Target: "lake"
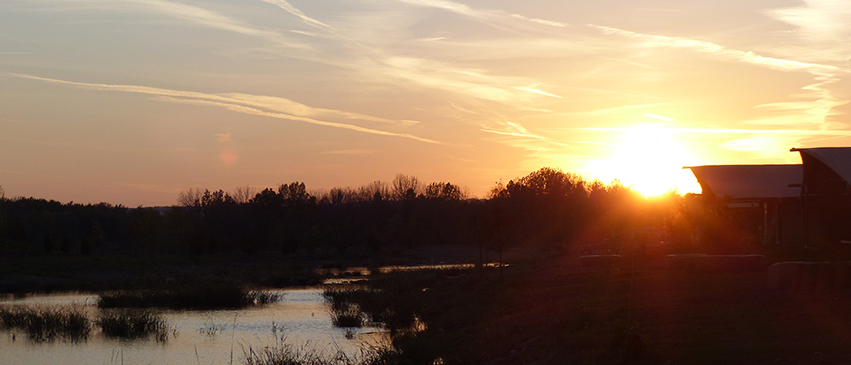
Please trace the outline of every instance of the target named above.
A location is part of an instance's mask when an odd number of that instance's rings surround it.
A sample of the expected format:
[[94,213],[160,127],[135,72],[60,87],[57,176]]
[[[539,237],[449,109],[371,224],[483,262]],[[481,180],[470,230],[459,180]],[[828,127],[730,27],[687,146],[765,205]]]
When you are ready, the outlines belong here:
[[[352,354],[358,353],[362,343],[375,344],[387,340],[387,334],[379,329],[366,327],[351,329],[348,338],[346,330],[333,327],[328,308],[320,288],[279,290],[273,292],[283,294],[281,302],[262,306],[238,310],[191,311],[164,310],[162,314],[175,333],[166,343],[158,343],[154,339],[125,341],[107,338],[97,331],[83,343],[69,343],[61,340],[45,343],[34,343],[18,331],[0,331],[0,364],[194,364],[200,365],[219,364],[242,364],[248,349],[274,345],[282,340],[297,347],[305,346],[332,354],[339,350]],[[53,306],[79,306],[89,313],[89,319],[95,319],[99,310],[96,306],[96,296],[85,294],[56,294],[32,296],[18,299],[11,298],[0,299],[0,305]]]

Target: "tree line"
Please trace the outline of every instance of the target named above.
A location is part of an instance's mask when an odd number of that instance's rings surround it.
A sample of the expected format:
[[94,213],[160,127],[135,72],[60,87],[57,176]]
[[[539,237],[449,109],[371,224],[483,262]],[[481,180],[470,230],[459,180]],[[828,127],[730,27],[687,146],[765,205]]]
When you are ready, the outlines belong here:
[[509,246],[539,250],[571,250],[590,253],[614,253],[622,251],[625,245],[651,246],[664,242],[682,252],[705,251],[720,232],[734,232],[737,242],[748,239],[745,231],[718,228],[736,225],[733,217],[721,211],[707,208],[697,196],[671,193],[655,198],[645,198],[630,188],[617,182],[606,184],[553,168],[543,168],[523,177],[495,184],[485,198],[472,198],[461,186],[447,182],[422,183],[416,177],[399,174],[389,183],[376,181],[357,188],[336,188],[321,192],[310,192],[303,182],[293,182],[257,191],[245,186],[232,191],[189,189],[178,194],[177,205],[166,208],[128,208],[120,205],[63,203],[33,198],[0,199],[0,254],[88,255],[93,254],[162,254],[210,255],[230,252],[329,255],[367,254],[432,245],[473,245],[492,251],[501,251]]

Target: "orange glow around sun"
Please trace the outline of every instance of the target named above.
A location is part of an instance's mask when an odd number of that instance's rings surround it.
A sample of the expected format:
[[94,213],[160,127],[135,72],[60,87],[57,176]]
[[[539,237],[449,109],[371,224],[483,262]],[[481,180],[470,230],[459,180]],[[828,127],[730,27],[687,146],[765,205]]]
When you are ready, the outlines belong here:
[[642,124],[625,130],[621,140],[617,145],[608,159],[596,161],[590,168],[594,177],[604,181],[618,180],[623,184],[629,186],[646,197],[656,196],[674,190],[681,194],[692,192],[700,192],[700,188],[690,171],[681,168],[690,164],[692,159],[686,150],[677,142],[674,129],[670,129],[653,124]]

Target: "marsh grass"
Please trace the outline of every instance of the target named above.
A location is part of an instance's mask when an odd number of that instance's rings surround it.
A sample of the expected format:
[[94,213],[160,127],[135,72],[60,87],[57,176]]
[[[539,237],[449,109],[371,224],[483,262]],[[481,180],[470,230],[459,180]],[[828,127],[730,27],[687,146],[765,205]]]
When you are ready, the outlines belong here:
[[332,324],[337,327],[350,328],[358,327],[362,327],[364,323],[364,314],[355,308],[351,308],[344,311],[332,311],[331,316],[332,320]]
[[96,322],[101,329],[103,334],[108,337],[125,340],[140,339],[153,337],[159,342],[166,342],[170,333],[167,323],[158,312],[148,309],[143,309],[133,308],[131,309],[111,309],[102,311]]
[[323,294],[328,302],[332,312],[344,313],[348,310],[358,310],[370,324],[378,325],[388,330],[392,342],[395,362],[409,364],[475,363],[477,351],[471,351],[468,333],[479,324],[486,312],[482,310],[499,285],[496,281],[480,281],[477,275],[468,275],[470,270],[453,269],[428,269],[409,271],[397,271],[374,275],[365,286],[327,288]]
[[278,301],[282,298],[281,294],[259,291],[251,291],[234,284],[217,284],[215,285],[204,285],[186,286],[157,290],[123,291],[101,294],[98,299],[98,308],[162,308],[185,309],[231,309],[242,308],[253,305],[260,305],[273,303]]
[[330,352],[317,349],[308,343],[298,347],[281,340],[272,346],[266,346],[256,350],[251,347],[244,351],[244,365],[394,365],[399,364],[399,354],[389,344],[381,345],[363,345],[358,353],[353,355],[347,354],[341,350]]
[[83,309],[74,307],[40,307],[36,308],[22,307],[2,307],[0,311],[0,328],[8,330],[21,330],[27,335],[28,339],[34,342],[48,342],[59,340],[74,342],[86,341],[91,333],[91,324]]
[[[373,276],[367,286],[361,286],[328,288],[322,293],[331,306],[332,320],[340,319],[342,323],[359,321],[379,324],[390,331],[391,337],[422,331],[429,321],[426,317],[434,310],[436,304],[453,304],[454,298],[435,298],[434,292],[428,290],[436,286],[451,285],[451,279],[464,277],[470,269],[449,268],[451,269],[427,269],[407,271],[397,271]],[[463,308],[465,303],[456,303]]]
[[323,292],[323,296],[330,305],[330,313],[333,325],[337,327],[349,328],[358,327],[362,327],[369,315],[362,310],[360,305],[369,295],[368,290],[363,288],[346,289],[326,288]]
[[283,298],[283,294],[278,293],[274,293],[266,291],[248,291],[245,295],[245,302],[249,305],[261,305],[272,304],[281,301]]

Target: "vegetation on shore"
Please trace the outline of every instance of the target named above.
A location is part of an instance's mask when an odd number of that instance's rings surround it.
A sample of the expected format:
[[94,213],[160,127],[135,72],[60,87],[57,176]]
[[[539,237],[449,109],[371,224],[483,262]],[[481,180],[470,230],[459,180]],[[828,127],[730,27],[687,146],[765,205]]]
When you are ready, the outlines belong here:
[[[395,272],[377,277],[348,293],[335,289],[328,297],[332,307],[336,301],[353,303],[371,320],[377,320],[393,332],[392,344],[400,364],[453,364],[476,365],[541,364],[608,364],[837,363],[848,361],[843,341],[851,337],[851,314],[846,310],[851,301],[850,293],[816,294],[789,293],[768,288],[764,272],[741,272],[667,270],[653,265],[653,258],[639,252],[617,266],[584,268],[576,255],[560,255],[532,261],[518,261],[501,275],[497,269],[445,271]],[[794,253],[779,252],[777,257],[794,257]]]
[[458,364],[473,364],[478,355],[468,350],[469,330],[479,322],[487,320],[487,313],[480,310],[499,291],[500,285],[489,272],[487,280],[480,276],[482,272],[475,269],[453,269],[449,270],[433,269],[413,271],[400,271],[374,276],[365,286],[348,288],[328,288],[324,293],[333,311],[338,310],[348,312],[355,311],[362,317],[385,328],[389,331],[398,361],[403,364],[430,364],[435,363]]
[[210,282],[202,285],[178,286],[162,289],[152,290],[122,291],[99,294],[97,304],[99,308],[162,308],[185,309],[216,309],[241,308],[253,305],[269,304],[279,301],[282,295],[266,291],[253,291],[232,283]]
[[28,339],[34,342],[48,342],[58,340],[64,340],[72,342],[80,342],[86,340],[91,332],[91,322],[82,308],[72,307],[0,307],[0,329],[9,330],[22,330],[26,335]]
[[21,331],[29,341],[38,343],[43,342],[66,341],[74,343],[86,341],[92,334],[94,328],[100,328],[105,337],[120,339],[138,339],[153,337],[158,341],[163,342],[167,340],[170,334],[167,323],[158,313],[151,310],[127,309],[117,309],[101,311],[96,320],[92,321],[84,308],[73,306],[49,307],[45,306],[32,307],[26,306],[0,306],[0,330],[11,331]]
[[[617,251],[626,241],[671,242],[682,252],[717,248],[694,241],[696,226],[710,227],[705,221],[710,218],[741,227],[762,223],[740,219],[728,219],[699,210],[699,201],[673,193],[649,200],[619,183],[605,184],[551,168],[543,168],[524,177],[495,185],[487,197],[470,199],[459,186],[449,183],[422,184],[413,176],[399,175],[390,183],[375,182],[356,189],[336,188],[326,192],[309,192],[304,183],[292,182],[255,193],[249,189],[234,191],[190,189],[180,194],[178,206],[157,208],[129,208],[102,203],[95,205],[68,204],[31,198],[0,199],[0,255],[42,255],[66,257],[111,254],[140,255],[198,255],[275,253],[281,256],[335,256],[345,259],[354,254],[376,255],[389,250],[435,245],[459,245],[477,247],[484,251],[502,251],[508,248],[559,249],[566,245],[590,247],[595,250]],[[745,234],[734,238],[737,245],[748,238]],[[746,249],[735,245],[716,249]]]

